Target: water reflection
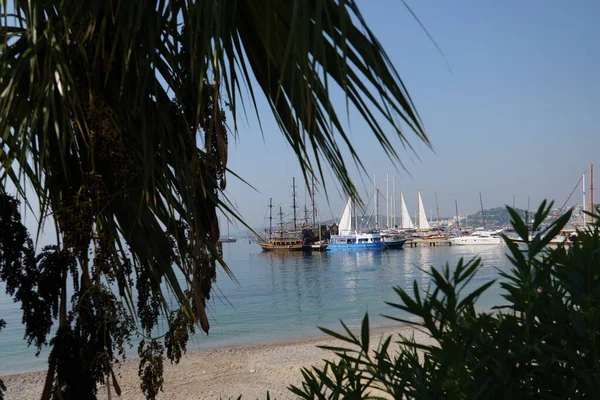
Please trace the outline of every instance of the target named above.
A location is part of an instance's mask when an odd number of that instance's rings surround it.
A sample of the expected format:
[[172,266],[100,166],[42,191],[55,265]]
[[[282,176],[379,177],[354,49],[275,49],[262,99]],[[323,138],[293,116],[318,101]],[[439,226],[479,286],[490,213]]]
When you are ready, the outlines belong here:
[[[385,305],[385,301],[396,302],[400,301],[391,287],[399,286],[412,293],[412,284],[415,279],[421,288],[426,288],[430,280],[428,272],[447,263],[453,268],[461,257],[468,259],[478,255],[484,260],[470,286],[475,287],[498,277],[498,269],[507,270],[511,266],[504,254],[505,248],[493,246],[422,247],[391,251],[348,251],[315,253],[289,252],[262,252],[259,246],[240,241],[223,246],[224,259],[239,283],[230,280],[219,268],[217,283],[210,303],[211,327],[210,336],[195,336],[190,348],[206,347],[287,339],[319,334],[318,325],[338,330],[340,318],[351,326],[358,326],[365,312],[369,312],[373,324],[390,323],[379,314],[391,314],[397,316],[399,312]],[[34,359],[33,353],[22,340],[22,329],[15,338],[23,345],[23,350],[13,351],[12,325],[1,333],[0,356],[11,355],[5,364],[17,369]],[[19,306],[6,299],[0,302],[0,314],[16,320],[20,314]],[[498,304],[499,290],[492,291],[481,302],[486,305]],[[1,346],[11,342],[10,350]]]

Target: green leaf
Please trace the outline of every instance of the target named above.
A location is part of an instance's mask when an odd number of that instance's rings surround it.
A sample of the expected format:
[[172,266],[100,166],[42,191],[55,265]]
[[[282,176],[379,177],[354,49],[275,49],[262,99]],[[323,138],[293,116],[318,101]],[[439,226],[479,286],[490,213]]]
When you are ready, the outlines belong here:
[[369,339],[370,335],[369,326],[369,322],[368,313],[366,313],[364,318],[363,318],[361,331],[362,345],[362,349],[365,354],[368,354],[369,350]]

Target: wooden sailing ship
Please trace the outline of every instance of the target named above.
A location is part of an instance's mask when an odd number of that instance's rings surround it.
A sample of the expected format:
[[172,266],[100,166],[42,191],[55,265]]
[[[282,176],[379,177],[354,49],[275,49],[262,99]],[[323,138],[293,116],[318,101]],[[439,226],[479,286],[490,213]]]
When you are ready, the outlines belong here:
[[306,250],[306,246],[304,240],[300,239],[288,238],[270,238],[269,240],[260,242],[259,244],[263,251],[275,251],[279,250],[288,251],[302,251]]
[[[297,226],[296,203],[296,186],[294,177],[292,186],[293,190],[293,203],[292,207],[294,211],[293,220],[293,230],[284,231],[283,214],[281,206],[279,212],[279,230],[275,233],[272,228],[272,197],[269,203],[269,223],[268,238],[261,238],[258,243],[263,251],[323,251],[327,248],[327,244],[322,241],[320,237],[318,243],[312,229],[308,224],[308,213],[305,206],[305,220],[303,226]],[[313,198],[313,226],[314,224],[314,196]]]
[[297,236],[296,227],[296,212],[295,189],[295,178],[293,181],[293,194],[294,226],[294,232],[288,232],[284,231],[283,214],[281,206],[279,210],[279,231],[274,233],[272,229],[272,210],[273,206],[271,197],[269,204],[269,224],[268,239],[259,240],[259,244],[263,251],[303,251],[307,249],[308,245],[303,238]]

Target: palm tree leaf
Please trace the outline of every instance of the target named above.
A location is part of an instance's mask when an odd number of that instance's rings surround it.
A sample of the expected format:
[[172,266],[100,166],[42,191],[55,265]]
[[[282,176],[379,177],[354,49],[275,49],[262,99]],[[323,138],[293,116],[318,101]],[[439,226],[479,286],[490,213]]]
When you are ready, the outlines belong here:
[[[6,181],[10,180],[24,198],[26,185],[32,185],[44,215],[53,215],[63,245],[68,245],[70,233],[64,219],[79,217],[92,208],[92,218],[86,221],[90,241],[102,228],[117,231],[113,247],[160,283],[164,279],[182,307],[192,314],[186,289],[195,289],[193,272],[200,254],[210,255],[233,277],[217,250],[216,207],[243,223],[217,182],[215,168],[227,169],[221,113],[229,104],[236,138],[238,112],[249,107],[259,116],[258,95],[264,96],[281,131],[297,157],[307,184],[315,175],[323,182],[326,168],[330,168],[347,194],[358,197],[347,167],[349,160],[365,170],[348,130],[351,110],[364,120],[388,156],[402,165],[395,141],[413,152],[407,134],[411,130],[419,141],[430,144],[408,92],[387,55],[366,24],[354,0],[263,0],[190,2],[177,0],[114,2],[101,0],[29,2],[0,3],[3,25],[0,31],[0,157],[3,194],[7,190]],[[335,106],[328,96],[339,89],[347,98],[344,107]],[[217,132],[218,151],[213,151],[210,130]],[[177,279],[177,267],[185,277],[183,287]],[[81,269],[87,269],[87,256],[81,255]],[[179,231],[180,223],[189,228],[189,235]],[[204,278],[213,279],[208,266]],[[173,265],[174,249],[179,256]]]

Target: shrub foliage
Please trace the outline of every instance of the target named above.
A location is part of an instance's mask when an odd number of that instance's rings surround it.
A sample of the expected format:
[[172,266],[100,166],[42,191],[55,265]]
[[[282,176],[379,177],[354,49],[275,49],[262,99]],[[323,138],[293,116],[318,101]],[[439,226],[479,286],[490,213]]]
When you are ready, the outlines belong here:
[[[552,250],[547,245],[564,227],[572,213],[567,213],[531,237],[528,228],[516,212],[509,208],[515,230],[527,246],[527,251],[521,251],[515,242],[505,236],[509,258],[512,264],[510,271],[500,271],[500,283],[506,303],[487,312],[476,312],[476,300],[495,282],[489,282],[474,290],[467,290],[466,286],[477,272],[481,260],[460,261],[455,268],[445,267],[430,272],[432,285],[425,291],[415,283],[412,292],[396,287],[400,302],[388,304],[403,314],[387,318],[412,326],[430,336],[431,344],[417,343],[414,338],[402,335],[388,337],[370,351],[368,314],[363,321],[361,335],[355,335],[344,325],[345,333],[325,332],[343,341],[347,345],[328,348],[338,355],[337,361],[326,361],[323,366],[303,369],[303,383],[289,389],[303,399],[380,398],[383,392],[396,398],[467,399],[494,398],[600,398],[600,237],[597,223],[579,232],[572,246],[560,246]],[[552,206],[543,202],[536,214],[533,231],[540,229]]]

